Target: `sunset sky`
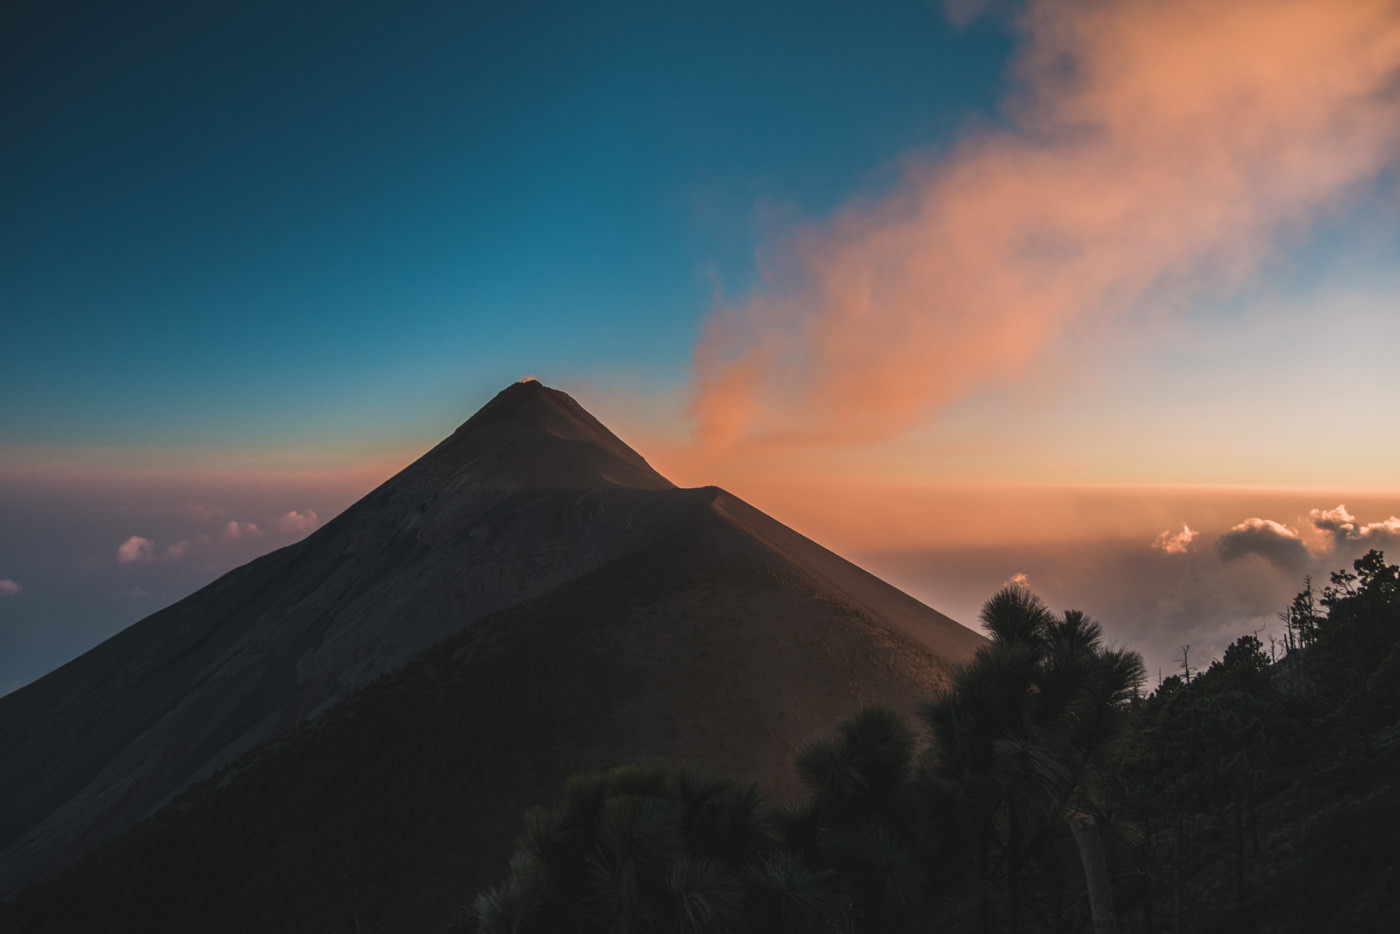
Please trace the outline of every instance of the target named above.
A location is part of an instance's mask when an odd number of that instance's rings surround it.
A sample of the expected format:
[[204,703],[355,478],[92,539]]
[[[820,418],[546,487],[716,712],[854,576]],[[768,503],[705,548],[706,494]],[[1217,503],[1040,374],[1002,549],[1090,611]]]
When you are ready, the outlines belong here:
[[720,484],[965,623],[997,585],[1021,579],[1058,608],[1082,607],[1164,669],[1188,642],[1194,665],[1243,633],[1269,626],[1308,572],[1321,577],[1373,546],[1400,557],[1400,9],[1395,0],[1060,0],[781,4],[191,3],[79,4],[17,0],[0,13],[0,167],[0,694],[16,688],[251,557],[300,538],[430,447],[506,384],[527,374],[569,392],[680,485]]

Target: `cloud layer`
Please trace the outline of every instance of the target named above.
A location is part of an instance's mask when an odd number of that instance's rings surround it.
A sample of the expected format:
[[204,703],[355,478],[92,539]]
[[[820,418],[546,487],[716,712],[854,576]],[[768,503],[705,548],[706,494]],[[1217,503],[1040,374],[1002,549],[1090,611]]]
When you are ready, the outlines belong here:
[[0,596],[15,596],[22,592],[23,588],[18,583],[12,579],[6,578],[0,578]]
[[[1191,547],[1166,558],[1166,549],[1144,539],[1114,536],[1072,543],[1023,543],[1010,536],[996,544],[884,549],[855,555],[865,566],[956,619],[972,623],[982,602],[1000,586],[1021,581],[1058,608],[1078,607],[1101,619],[1110,637],[1144,653],[1154,674],[1159,666],[1170,675],[1185,643],[1190,645],[1191,660],[1203,667],[1237,637],[1254,632],[1269,648],[1280,634],[1278,615],[1301,588],[1304,574],[1325,582],[1329,571],[1346,567],[1382,533],[1373,531],[1366,541],[1358,534],[1336,547],[1326,538],[1322,550],[1307,548],[1301,530],[1257,515],[1217,533],[1185,526],[1194,533]],[[1311,509],[1302,504],[1290,511],[1312,516],[1351,514],[1347,508]],[[1355,528],[1386,529],[1393,521],[1365,523],[1351,516]],[[1169,530],[1157,538],[1169,542],[1181,534]],[[1199,547],[1215,536],[1216,548]],[[1393,563],[1400,555],[1387,552],[1387,560]]]
[[1018,22],[1023,39],[1006,128],[970,134],[940,158],[911,162],[894,190],[877,200],[850,204],[826,224],[796,232],[778,253],[765,286],[746,303],[717,311],[696,350],[693,407],[698,439],[713,448],[748,443],[864,441],[893,435],[979,383],[1015,375],[1064,334],[1140,308],[1145,298],[1168,300],[1229,287],[1252,274],[1284,236],[1297,233],[1393,163],[1400,152],[1400,12],[1391,0],[1233,0],[1121,0],[1114,2],[1031,0]]

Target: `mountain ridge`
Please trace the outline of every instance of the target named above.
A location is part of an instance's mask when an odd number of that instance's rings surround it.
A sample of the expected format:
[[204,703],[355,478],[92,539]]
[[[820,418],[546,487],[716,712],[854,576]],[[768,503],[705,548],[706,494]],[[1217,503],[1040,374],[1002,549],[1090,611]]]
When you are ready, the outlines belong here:
[[[15,752],[0,764],[0,894],[10,895],[30,882],[53,875],[101,842],[154,813],[195,781],[354,695],[374,680],[489,615],[540,597],[693,526],[713,527],[714,548],[744,550],[753,565],[771,566],[775,555],[800,572],[803,587],[899,634],[927,654],[955,661],[972,653],[981,638],[715,487],[678,490],[567,395],[531,382],[509,386],[438,445],[307,538],[230,572],[191,596],[139,622],[30,686],[0,700],[0,743]],[[637,639],[653,638],[642,624]]]

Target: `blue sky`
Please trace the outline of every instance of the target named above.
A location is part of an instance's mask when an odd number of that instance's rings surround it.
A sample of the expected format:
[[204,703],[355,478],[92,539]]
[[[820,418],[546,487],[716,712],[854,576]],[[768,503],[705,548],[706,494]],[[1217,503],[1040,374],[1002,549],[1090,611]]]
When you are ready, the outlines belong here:
[[138,4],[115,7],[22,2],[5,32],[4,83],[23,92],[6,98],[0,295],[7,323],[0,382],[0,436],[8,445],[186,445],[344,442],[346,433],[414,439],[522,372],[637,371],[647,379],[683,379],[699,324],[710,307],[714,273],[731,292],[748,286],[765,224],[828,211],[853,189],[875,183],[898,154],[946,139],[961,121],[992,112],[1010,38],[996,22],[957,32],[927,3],[890,4],[880,16],[852,16],[849,4],[714,4],[663,11],[653,4]]

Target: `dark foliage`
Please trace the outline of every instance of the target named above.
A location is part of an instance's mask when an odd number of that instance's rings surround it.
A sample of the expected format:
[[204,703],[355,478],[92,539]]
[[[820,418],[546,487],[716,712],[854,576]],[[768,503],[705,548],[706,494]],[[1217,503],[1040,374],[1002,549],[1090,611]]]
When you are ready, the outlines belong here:
[[[740,834],[749,848],[698,849],[683,824],[691,780],[653,773],[645,812],[656,825],[630,821],[622,831],[611,828],[607,803],[626,793],[630,772],[576,779],[554,809],[529,813],[507,885],[483,894],[463,917],[462,929],[490,934],[503,931],[852,931],[877,934],[940,930],[1072,930],[1090,915],[1070,820],[1101,811],[1097,783],[1143,671],[1138,655],[1105,648],[1098,624],[1073,610],[1059,618],[1025,590],[1010,588],[992,597],[982,615],[996,639],[954,675],[950,688],[928,704],[925,717],[931,743],[920,761],[917,738],[897,714],[880,706],[865,708],[801,750],[794,763],[806,795],[769,815],[761,832]],[[696,875],[695,912],[681,915],[676,867]],[[692,919],[708,919],[706,928],[687,927]],[[539,827],[549,828],[548,845],[541,845]],[[579,804],[578,787],[592,789]]]
[[684,770],[633,767],[570,779],[557,804],[528,811],[507,881],[479,896],[454,926],[457,930],[517,934],[669,931],[678,934],[737,934],[775,931],[796,934],[838,934],[848,929],[849,905],[832,872],[810,867],[777,848],[759,809],[757,788]]
[[1118,761],[1113,803],[1141,829],[1142,839],[1118,874],[1118,894],[1129,931],[1400,931],[1400,878],[1391,833],[1400,821],[1400,569],[1372,550],[1317,595],[1309,581],[1288,610],[1291,648],[1273,661],[1254,636],[1244,636],[1189,684],[1173,676],[1133,708],[1130,739]]

